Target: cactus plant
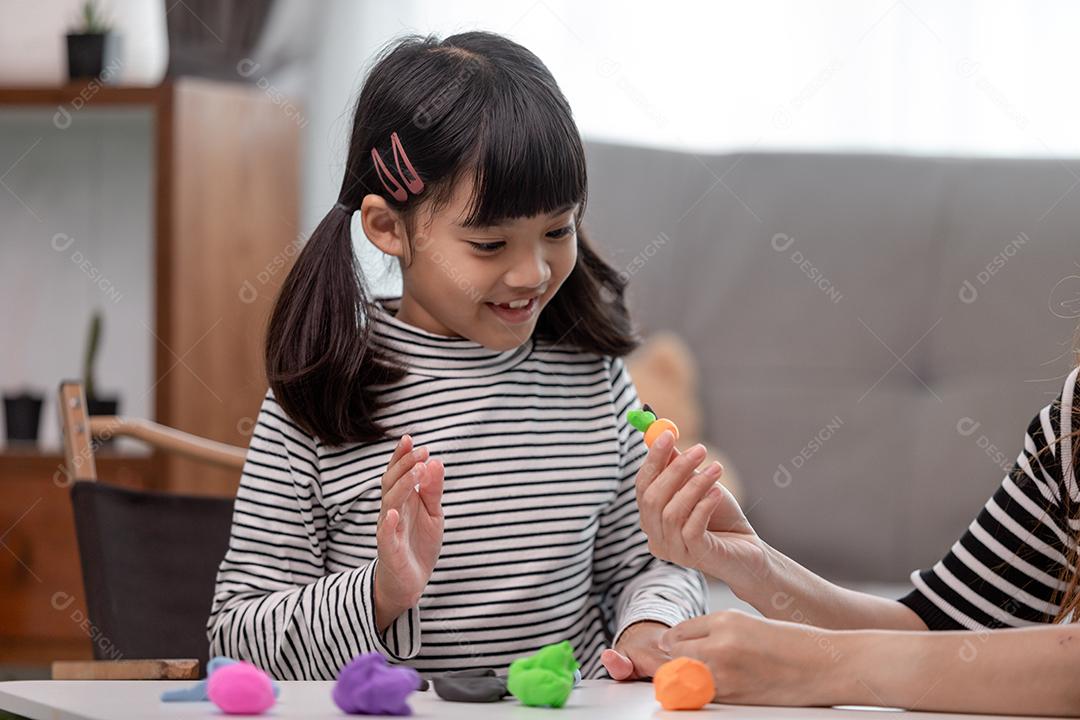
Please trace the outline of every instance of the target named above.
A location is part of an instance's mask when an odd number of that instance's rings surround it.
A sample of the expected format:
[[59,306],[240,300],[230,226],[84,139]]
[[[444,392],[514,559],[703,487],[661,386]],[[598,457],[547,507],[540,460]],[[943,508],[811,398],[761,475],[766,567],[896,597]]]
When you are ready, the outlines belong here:
[[83,373],[83,382],[85,394],[88,399],[96,398],[96,387],[94,382],[95,364],[102,331],[102,316],[100,310],[95,310],[91,317],[84,356]]
[[80,18],[82,24],[78,31],[83,34],[102,34],[107,33],[110,29],[109,23],[104,17],[97,0],[87,0],[83,3]]

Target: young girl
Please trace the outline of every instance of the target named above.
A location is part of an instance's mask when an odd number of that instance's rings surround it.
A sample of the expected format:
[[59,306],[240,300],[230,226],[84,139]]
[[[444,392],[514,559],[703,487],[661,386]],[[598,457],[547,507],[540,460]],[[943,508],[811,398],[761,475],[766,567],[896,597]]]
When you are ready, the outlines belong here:
[[727,582],[734,592],[769,619],[760,619],[731,610],[691,620],[669,631],[661,642],[672,654],[698,657],[712,665],[721,702],[777,705],[887,705],[934,711],[1075,716],[1080,713],[1080,626],[1080,572],[1077,565],[1080,497],[1076,477],[1080,468],[1080,387],[1080,367],[1069,373],[1060,396],[1031,420],[1016,464],[959,541],[933,568],[912,574],[914,590],[897,601],[836,587],[780,553],[757,536],[729,492],[693,470],[702,458],[701,451],[673,452],[670,433],[654,442],[637,480],[642,526],[659,556],[696,567]]
[[[597,256],[580,227],[587,192],[584,150],[569,107],[548,70],[531,52],[497,35],[472,31],[445,39],[408,38],[391,47],[373,68],[358,98],[339,201],[313,233],[282,287],[267,330],[266,365],[270,386],[256,423],[238,493],[229,548],[220,568],[208,628],[212,653],[246,659],[282,679],[332,679],[353,656],[375,650],[424,672],[476,667],[506,668],[511,661],[551,643],[570,640],[586,678],[602,673],[602,657],[645,677],[667,658],[657,647],[661,632],[706,610],[701,574],[656,560],[639,528],[633,485],[646,448],[623,417],[639,401],[621,358],[636,345],[618,273]],[[401,264],[402,297],[372,301],[357,272],[349,221],[358,211],[366,238]]]

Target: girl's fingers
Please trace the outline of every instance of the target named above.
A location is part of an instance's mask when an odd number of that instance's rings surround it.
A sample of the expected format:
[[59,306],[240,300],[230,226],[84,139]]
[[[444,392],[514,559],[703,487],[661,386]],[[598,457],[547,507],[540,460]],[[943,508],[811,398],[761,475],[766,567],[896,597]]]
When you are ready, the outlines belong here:
[[407,434],[402,436],[395,448],[390,459],[387,463],[386,468],[382,477],[382,489],[384,493],[396,478],[398,464],[413,448],[413,442],[411,436]]
[[425,509],[430,517],[437,518],[443,516],[441,503],[444,485],[444,467],[440,460],[436,459],[425,463],[428,469],[420,486],[419,495]]
[[402,475],[383,495],[381,501],[381,507],[385,509],[396,508],[401,508],[408,499],[411,493],[416,493],[416,485],[420,485],[430,463],[422,462],[417,462],[410,470]]
[[377,542],[379,546],[385,548],[389,553],[396,553],[398,545],[397,530],[400,523],[400,515],[396,509],[390,509],[377,525]]
[[611,678],[618,681],[629,680],[634,676],[634,666],[631,660],[624,655],[612,649],[606,649],[601,656],[601,661]]
[[394,450],[393,454],[387,464],[387,470],[384,474],[383,480],[384,490],[387,480],[387,476],[390,471],[400,459],[412,450],[412,439],[410,435],[404,434],[400,439]]
[[429,455],[426,447],[413,448],[411,437],[406,446],[410,449],[401,453],[395,452],[382,479],[382,490],[384,495],[395,485],[400,478],[411,470],[416,463],[425,461]]

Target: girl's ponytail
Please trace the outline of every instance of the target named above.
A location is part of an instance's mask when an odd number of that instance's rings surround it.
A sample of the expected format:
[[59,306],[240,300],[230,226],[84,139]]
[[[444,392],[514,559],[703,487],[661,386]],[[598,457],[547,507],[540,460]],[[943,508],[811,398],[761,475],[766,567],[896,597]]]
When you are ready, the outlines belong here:
[[325,445],[341,445],[347,442],[368,442],[385,436],[372,417],[376,407],[371,386],[395,380],[404,372],[369,346],[371,299],[360,274],[350,233],[351,213],[340,203],[327,214],[311,235],[284,282],[273,309],[268,325],[265,360],[268,382],[277,401],[292,420]]
[[[386,433],[375,421],[378,398],[375,388],[403,378],[405,369],[369,343],[373,302],[361,278],[351,239],[350,216],[370,194],[378,195],[400,216],[410,241],[421,206],[433,213],[448,204],[459,181],[471,177],[474,186],[464,226],[486,227],[510,218],[529,217],[579,204],[579,223],[588,192],[585,151],[569,106],[546,66],[529,50],[497,34],[471,31],[440,40],[434,36],[409,36],[390,42],[379,55],[357,98],[338,203],[313,232],[283,285],[269,323],[265,357],[268,380],[276,398],[291,420],[327,445],[386,439]],[[630,352],[637,341],[622,297],[627,278],[603,261],[582,233],[578,239],[578,264],[539,318],[535,332],[541,338],[578,346],[583,350],[617,356]]]

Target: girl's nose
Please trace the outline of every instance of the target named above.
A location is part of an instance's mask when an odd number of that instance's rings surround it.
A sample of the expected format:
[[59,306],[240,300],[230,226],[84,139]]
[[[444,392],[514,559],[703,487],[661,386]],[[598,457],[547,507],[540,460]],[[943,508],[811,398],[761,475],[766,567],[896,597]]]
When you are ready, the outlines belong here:
[[533,253],[530,257],[522,259],[513,265],[504,277],[504,281],[507,286],[518,290],[533,289],[538,289],[547,284],[551,277],[551,269],[541,253]]

